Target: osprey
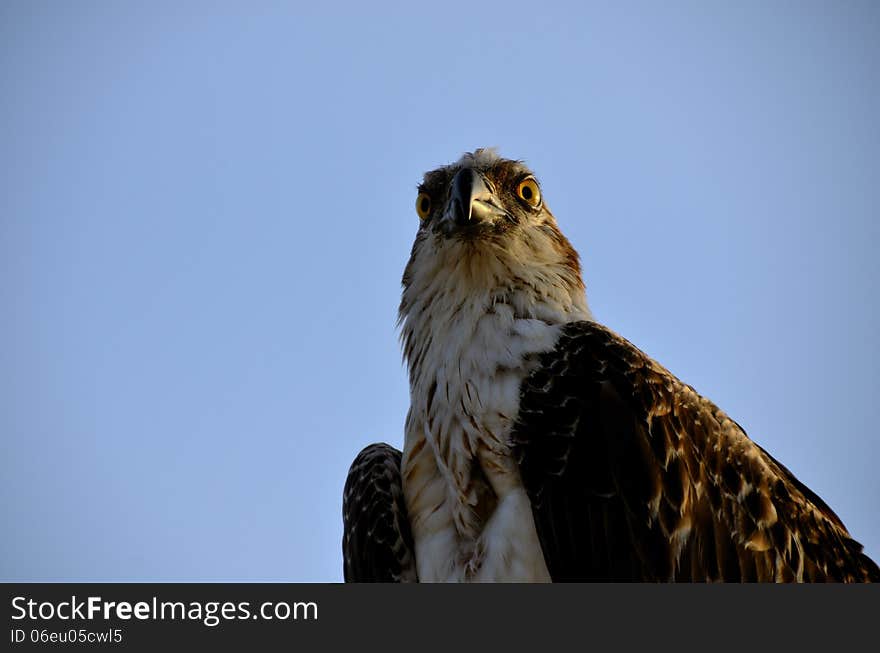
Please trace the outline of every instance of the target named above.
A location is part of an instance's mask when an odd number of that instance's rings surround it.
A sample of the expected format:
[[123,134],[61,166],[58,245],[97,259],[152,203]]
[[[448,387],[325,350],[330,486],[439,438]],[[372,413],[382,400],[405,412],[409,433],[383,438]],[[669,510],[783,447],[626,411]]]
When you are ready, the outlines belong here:
[[550,213],[534,175],[522,162],[502,159],[491,149],[480,149],[425,175],[415,202],[420,224],[405,272],[399,315],[412,402],[406,419],[403,453],[385,444],[370,445],[357,456],[348,474],[343,499],[345,581],[369,581],[878,581],[880,572],[827,504],[756,443],[726,414],[625,339],[593,320],[586,300],[578,256]]

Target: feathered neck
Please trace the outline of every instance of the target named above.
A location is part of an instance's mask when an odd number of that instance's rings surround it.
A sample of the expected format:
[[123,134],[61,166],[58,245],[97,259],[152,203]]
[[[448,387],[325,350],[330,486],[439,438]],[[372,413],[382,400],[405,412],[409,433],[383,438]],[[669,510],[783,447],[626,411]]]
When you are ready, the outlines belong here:
[[[577,255],[562,235],[557,232],[552,237],[522,238],[505,243],[505,248],[493,242],[434,239],[434,243],[417,243],[404,276],[404,287],[399,316],[404,356],[408,366],[411,384],[415,382],[429,349],[442,348],[447,360],[453,359],[463,351],[474,346],[504,346],[504,336],[528,337],[528,331],[541,325],[552,326],[583,319],[592,319],[587,303]],[[483,337],[487,320],[491,323],[495,337],[492,342],[473,342]]]

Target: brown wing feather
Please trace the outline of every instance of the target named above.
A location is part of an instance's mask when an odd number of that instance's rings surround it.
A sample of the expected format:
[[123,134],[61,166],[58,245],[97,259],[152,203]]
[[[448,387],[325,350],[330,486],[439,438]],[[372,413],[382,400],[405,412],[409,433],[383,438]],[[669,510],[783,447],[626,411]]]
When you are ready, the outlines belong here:
[[404,502],[400,474],[401,452],[386,444],[373,444],[361,451],[352,464],[345,484],[343,500],[343,548],[344,578],[346,582],[413,582],[417,581],[411,533]]
[[539,367],[523,384],[520,411],[511,439],[529,496],[548,568],[554,580],[715,581],[880,581],[880,571],[824,502],[756,444],[726,414],[620,336],[593,322],[567,324],[556,349],[542,356]]

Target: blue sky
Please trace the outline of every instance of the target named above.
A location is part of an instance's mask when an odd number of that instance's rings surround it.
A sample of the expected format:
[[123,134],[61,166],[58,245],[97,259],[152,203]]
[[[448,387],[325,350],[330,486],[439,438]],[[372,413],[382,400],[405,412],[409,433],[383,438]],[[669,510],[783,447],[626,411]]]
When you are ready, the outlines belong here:
[[530,163],[563,230],[581,253],[593,313],[717,403],[834,508],[876,561],[880,559],[878,402],[880,230],[880,6],[873,2],[475,3],[390,4],[10,2],[0,4],[0,352],[1,521],[4,525],[0,575],[5,580],[341,580],[341,492],[348,466],[360,447],[379,439],[400,446],[408,393],[395,327],[400,278],[416,228],[415,188],[423,172],[482,145]]

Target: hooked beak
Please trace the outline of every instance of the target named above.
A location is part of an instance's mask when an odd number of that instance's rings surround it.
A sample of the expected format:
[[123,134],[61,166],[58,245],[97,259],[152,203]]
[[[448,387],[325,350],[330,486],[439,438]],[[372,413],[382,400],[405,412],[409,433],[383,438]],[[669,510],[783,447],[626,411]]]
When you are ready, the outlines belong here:
[[449,199],[444,216],[444,222],[455,227],[463,227],[483,222],[492,223],[495,219],[506,215],[506,211],[502,209],[492,189],[492,185],[481,173],[470,168],[466,168],[459,171],[453,180]]

